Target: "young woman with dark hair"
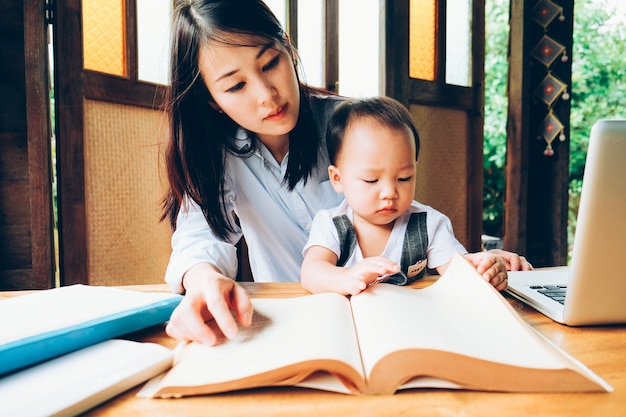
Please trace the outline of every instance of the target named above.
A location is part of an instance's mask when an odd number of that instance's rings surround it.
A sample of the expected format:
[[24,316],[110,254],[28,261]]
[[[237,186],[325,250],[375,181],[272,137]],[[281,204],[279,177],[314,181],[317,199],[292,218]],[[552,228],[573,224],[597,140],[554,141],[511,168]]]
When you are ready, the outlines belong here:
[[[337,206],[343,197],[330,186],[327,169],[329,162],[324,135],[327,122],[334,108],[345,99],[307,86],[299,79],[297,54],[276,17],[261,0],[177,0],[175,4],[172,38],[170,79],[171,87],[167,101],[171,139],[166,152],[166,161],[169,189],[164,199],[164,219],[169,219],[173,229],[171,258],[166,273],[166,280],[173,291],[187,295],[172,315],[167,327],[168,334],[174,338],[212,344],[216,343],[217,333],[206,323],[212,320],[226,337],[235,337],[239,324],[246,326],[251,323],[252,305],[246,291],[233,280],[237,272],[236,244],[244,235],[248,246],[251,270],[256,281],[299,281],[302,253],[314,215],[321,209]],[[519,261],[516,254],[509,254],[512,266]]]

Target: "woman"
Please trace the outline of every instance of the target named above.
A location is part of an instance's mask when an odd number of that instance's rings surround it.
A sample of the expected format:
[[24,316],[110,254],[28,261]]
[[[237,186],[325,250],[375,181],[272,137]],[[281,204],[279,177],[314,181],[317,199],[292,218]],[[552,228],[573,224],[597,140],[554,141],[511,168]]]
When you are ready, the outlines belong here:
[[[334,192],[328,180],[328,155],[323,135],[329,115],[343,99],[305,86],[298,77],[297,54],[275,16],[261,0],[184,0],[176,2],[173,25],[171,71],[171,88],[168,98],[171,135],[166,157],[170,188],[164,200],[164,218],[168,218],[174,230],[172,241],[173,251],[165,277],[173,291],[187,294],[166,326],[168,334],[177,339],[198,341],[211,345],[216,341],[215,331],[206,323],[211,319],[228,338],[236,336],[239,324],[246,326],[251,323],[252,307],[248,295],[233,279],[237,270],[236,244],[244,234],[248,245],[251,269],[255,280],[298,281],[302,254],[312,219],[318,210],[338,205],[342,196]],[[517,269],[518,255],[507,253],[512,268]]]

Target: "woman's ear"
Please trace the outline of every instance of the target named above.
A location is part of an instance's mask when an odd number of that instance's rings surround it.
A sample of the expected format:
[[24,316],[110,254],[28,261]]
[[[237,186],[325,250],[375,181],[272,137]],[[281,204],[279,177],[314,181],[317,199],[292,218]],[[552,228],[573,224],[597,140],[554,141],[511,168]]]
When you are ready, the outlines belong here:
[[341,193],[343,192],[343,188],[341,182],[341,173],[339,169],[334,165],[329,165],[328,169],[329,177],[332,186],[337,193]]
[[213,109],[219,113],[223,113],[223,110],[212,100],[209,101],[209,106]]
[[292,60],[294,67],[298,67],[298,62],[296,50],[294,46],[292,44],[289,36],[286,32],[285,35],[285,39],[287,43],[290,46],[287,48],[290,56]]

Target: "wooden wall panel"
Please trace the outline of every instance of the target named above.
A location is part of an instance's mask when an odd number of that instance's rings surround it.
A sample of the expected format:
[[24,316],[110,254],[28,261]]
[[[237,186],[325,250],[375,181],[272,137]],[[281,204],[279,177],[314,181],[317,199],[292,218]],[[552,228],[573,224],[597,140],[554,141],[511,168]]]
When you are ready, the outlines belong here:
[[50,162],[50,139],[47,107],[48,93],[46,82],[47,73],[44,13],[44,0],[26,0],[22,1],[0,0],[0,102],[0,290],[49,288],[54,283],[54,272],[52,236]]
[[0,1],[0,38],[2,43],[0,49],[0,98],[0,172],[0,289],[11,289],[18,288],[30,280],[31,272],[30,246],[28,234],[28,226],[30,222],[30,209],[27,199],[25,204],[24,197],[28,197],[28,171],[25,104],[23,7],[20,2]]

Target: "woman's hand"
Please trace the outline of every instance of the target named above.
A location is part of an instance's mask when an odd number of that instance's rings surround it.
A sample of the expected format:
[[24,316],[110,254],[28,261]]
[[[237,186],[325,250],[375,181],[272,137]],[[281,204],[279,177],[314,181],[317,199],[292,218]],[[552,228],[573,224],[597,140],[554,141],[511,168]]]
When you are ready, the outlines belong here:
[[[169,336],[182,341],[194,341],[213,346],[221,337],[220,332],[230,340],[238,334],[238,323],[245,327],[251,325],[253,307],[248,294],[245,289],[233,280],[224,276],[211,265],[207,264],[197,264],[184,275],[183,284],[186,289],[186,293],[182,301],[173,312],[169,322],[166,327],[166,331]],[[209,321],[214,321],[210,326]]]
[[506,289],[508,285],[507,263],[504,258],[489,251],[485,252],[468,253],[464,255],[476,268],[478,273],[498,291],[502,291]]
[[526,258],[517,254],[517,253],[506,251],[499,249],[493,249],[486,252],[491,253],[502,258],[505,261],[507,270],[512,271],[516,271],[520,270],[525,271],[531,270],[533,269],[532,265],[528,262]]

